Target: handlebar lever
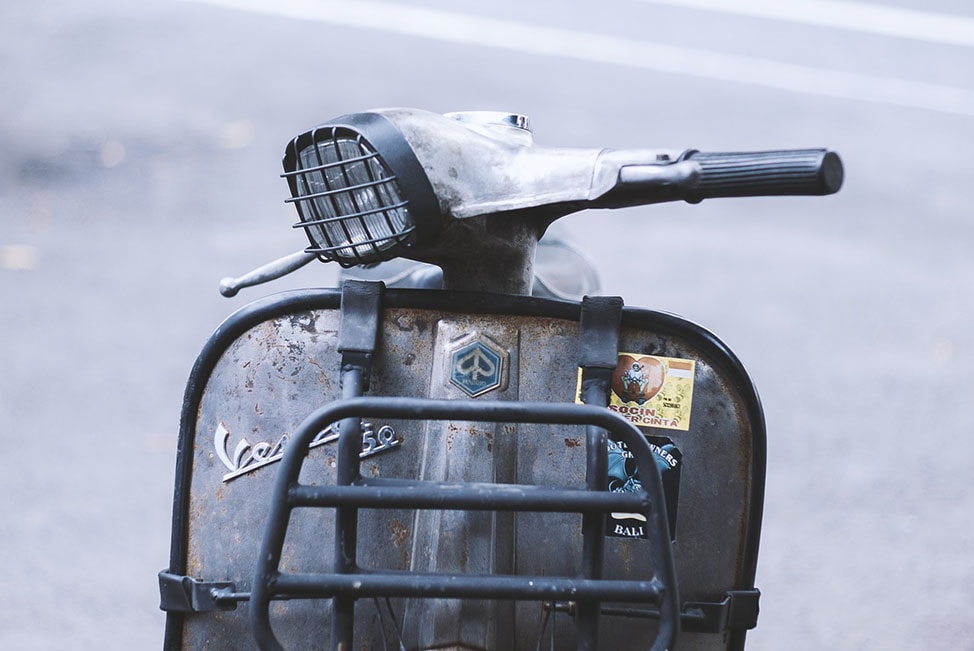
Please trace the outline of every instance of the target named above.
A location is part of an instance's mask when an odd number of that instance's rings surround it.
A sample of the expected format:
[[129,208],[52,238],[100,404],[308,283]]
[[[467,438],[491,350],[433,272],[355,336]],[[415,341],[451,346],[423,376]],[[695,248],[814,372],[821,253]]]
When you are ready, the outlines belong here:
[[309,263],[316,258],[316,254],[302,250],[271,262],[249,272],[239,277],[227,277],[220,280],[219,291],[225,297],[234,297],[240,289],[257,285],[276,279],[293,272]]

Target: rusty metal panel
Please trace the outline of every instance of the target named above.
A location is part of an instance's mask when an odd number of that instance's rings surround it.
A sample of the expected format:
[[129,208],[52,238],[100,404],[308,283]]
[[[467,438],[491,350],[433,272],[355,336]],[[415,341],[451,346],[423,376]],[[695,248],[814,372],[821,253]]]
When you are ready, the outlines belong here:
[[[332,292],[274,305],[272,301],[219,331],[191,379],[183,425],[184,485],[177,484],[177,512],[183,492],[185,533],[174,528],[174,571],[207,581],[233,581],[237,592],[249,592],[277,464],[288,436],[311,411],[340,397],[337,339],[339,312]],[[695,362],[689,429],[642,428],[648,436],[666,440],[681,454],[674,550],[683,601],[719,601],[728,590],[752,587],[763,478],[763,424],[756,396],[737,361],[708,333],[674,317],[632,310],[624,317],[620,351]],[[578,325],[563,304],[508,298],[504,305],[486,310],[477,301],[414,299],[414,294],[389,291],[369,391],[373,395],[563,402],[577,399]],[[357,554],[362,567],[479,573],[578,574],[581,548],[580,516],[558,514],[506,514],[392,510],[361,512]],[[372,476],[584,486],[585,428],[462,422],[370,422],[363,440],[363,472]],[[450,644],[472,649],[534,649],[544,612],[538,603],[378,600],[356,604],[356,650],[396,647],[400,633],[408,649]],[[245,605],[231,611],[170,615],[170,641],[188,649],[254,649]],[[331,570],[334,512],[327,509],[300,509],[291,517],[281,570],[319,572]],[[273,628],[287,649],[328,648],[330,603],[325,601],[292,600],[276,603],[272,611]],[[622,578],[649,561],[644,540],[615,536],[606,539],[606,576]],[[643,648],[653,635],[653,622],[605,616],[602,625],[603,648]],[[333,482],[336,448],[330,431],[324,431],[305,465],[301,482]],[[678,649],[730,649],[724,635],[684,633]],[[572,616],[560,613],[551,617],[558,648],[571,648]],[[182,546],[185,562],[181,568],[175,548]]]

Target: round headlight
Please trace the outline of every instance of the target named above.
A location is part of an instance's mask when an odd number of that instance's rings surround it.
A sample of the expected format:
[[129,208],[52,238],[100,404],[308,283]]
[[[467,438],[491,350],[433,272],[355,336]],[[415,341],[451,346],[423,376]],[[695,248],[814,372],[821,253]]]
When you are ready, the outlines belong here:
[[287,201],[295,204],[301,221],[294,226],[304,228],[311,244],[307,250],[326,260],[335,260],[345,267],[393,259],[406,254],[411,248],[429,241],[439,226],[439,208],[428,179],[404,137],[388,119],[379,114],[365,113],[340,118],[297,136],[287,145],[283,163],[292,197]]

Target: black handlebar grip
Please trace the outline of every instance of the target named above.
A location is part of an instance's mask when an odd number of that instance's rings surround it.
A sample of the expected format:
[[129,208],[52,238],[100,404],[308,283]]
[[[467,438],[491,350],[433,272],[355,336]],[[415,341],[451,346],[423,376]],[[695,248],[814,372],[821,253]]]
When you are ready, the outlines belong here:
[[701,167],[699,182],[686,199],[692,203],[707,198],[782,195],[826,195],[835,193],[840,189],[843,179],[843,167],[839,156],[834,152],[824,149],[809,149],[737,153],[707,153],[692,151],[684,159],[696,162]]

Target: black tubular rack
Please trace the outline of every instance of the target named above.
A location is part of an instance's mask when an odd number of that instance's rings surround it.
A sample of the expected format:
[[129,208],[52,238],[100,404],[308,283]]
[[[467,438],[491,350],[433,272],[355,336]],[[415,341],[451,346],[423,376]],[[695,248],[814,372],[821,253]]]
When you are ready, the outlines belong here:
[[[603,407],[565,403],[495,402],[480,400],[443,400],[402,397],[356,397],[332,402],[309,415],[290,439],[277,477],[250,598],[250,617],[253,633],[262,649],[283,650],[269,622],[271,600],[282,598],[333,599],[333,639],[352,641],[354,600],[376,596],[422,598],[473,598],[506,600],[573,601],[599,610],[603,602],[638,602],[656,606],[659,614],[658,634],[651,648],[656,651],[672,648],[680,625],[680,606],[660,477],[650,446],[636,427]],[[592,576],[570,577],[428,573],[361,569],[356,563],[355,548],[358,508],[390,508],[557,512],[597,515],[619,510],[645,515],[652,568],[643,580],[604,580],[598,569]],[[637,465],[644,489],[636,493],[611,493],[605,490],[510,484],[437,482],[416,480],[363,478],[359,471],[361,444],[360,420],[363,416],[420,420],[455,420],[563,425],[585,425],[602,429],[629,446]],[[332,507],[336,509],[336,564],[333,573],[281,573],[280,562],[291,510],[301,507]],[[314,437],[328,425],[341,422],[335,485],[303,485],[298,477]],[[579,627],[577,649],[589,650],[597,648],[597,627]],[[603,532],[583,529],[585,550],[601,550],[600,542],[587,539]],[[598,458],[600,446],[589,443],[586,456]],[[602,561],[598,559],[582,559],[586,569]]]

